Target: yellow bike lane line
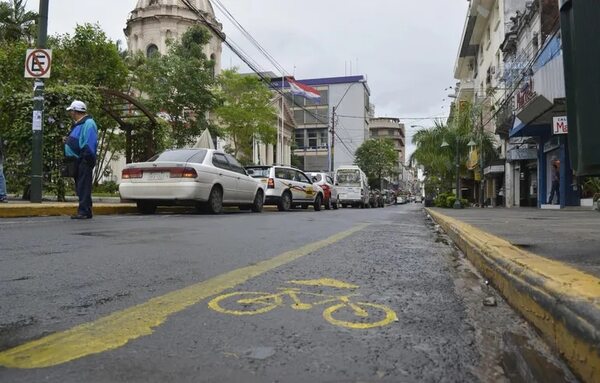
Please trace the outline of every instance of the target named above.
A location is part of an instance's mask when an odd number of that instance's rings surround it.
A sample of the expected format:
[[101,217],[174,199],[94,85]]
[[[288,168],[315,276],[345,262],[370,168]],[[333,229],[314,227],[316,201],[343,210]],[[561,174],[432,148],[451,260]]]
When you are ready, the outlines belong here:
[[240,268],[173,292],[151,299],[146,302],[81,325],[0,352],[0,366],[25,369],[51,367],[90,355],[100,353],[121,347],[135,339],[152,334],[155,328],[161,325],[172,315],[215,295],[219,294],[251,279],[339,241],[367,227],[369,224],[361,224],[322,240],[283,253],[275,257],[250,266]]

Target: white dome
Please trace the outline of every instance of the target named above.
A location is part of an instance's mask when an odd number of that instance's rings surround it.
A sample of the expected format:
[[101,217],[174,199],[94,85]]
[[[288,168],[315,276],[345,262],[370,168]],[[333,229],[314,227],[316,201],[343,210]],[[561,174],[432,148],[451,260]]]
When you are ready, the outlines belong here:
[[[143,8],[147,8],[154,5],[174,5],[182,7],[187,6],[180,0],[138,0],[136,5],[136,9]],[[211,4],[209,0],[190,0],[190,3],[195,6],[198,10],[206,12],[214,16],[214,12]]]

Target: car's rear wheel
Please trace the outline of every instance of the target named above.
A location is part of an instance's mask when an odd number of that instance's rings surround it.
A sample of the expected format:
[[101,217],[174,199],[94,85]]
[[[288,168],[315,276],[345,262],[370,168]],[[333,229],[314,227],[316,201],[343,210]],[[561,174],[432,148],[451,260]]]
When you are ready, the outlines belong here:
[[334,210],[337,210],[339,206],[339,199],[336,198],[335,202],[332,203],[332,206]]
[[222,189],[218,186],[213,186],[212,190],[211,190],[207,204],[207,209],[209,213],[216,214],[221,214],[223,210],[223,194]]
[[282,194],[281,198],[278,203],[278,210],[281,211],[289,211],[292,205],[292,199],[291,194],[287,191]]
[[138,201],[136,202],[137,210],[142,214],[153,214],[156,212],[157,206],[156,204],[148,201]]
[[251,209],[254,212],[262,212],[264,203],[264,195],[263,191],[259,189],[257,192],[253,203]]
[[316,211],[320,211],[323,203],[323,198],[321,194],[318,194],[315,199],[314,204],[314,210]]

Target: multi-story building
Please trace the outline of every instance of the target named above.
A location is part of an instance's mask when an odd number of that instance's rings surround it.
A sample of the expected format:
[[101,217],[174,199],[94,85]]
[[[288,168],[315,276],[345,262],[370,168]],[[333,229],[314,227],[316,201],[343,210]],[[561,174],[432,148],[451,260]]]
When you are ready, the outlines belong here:
[[[295,134],[294,156],[298,159],[296,165],[306,171],[331,171],[340,166],[354,164],[354,154],[356,150],[369,136],[368,125],[369,127],[370,91],[364,76],[358,76],[306,79],[296,80],[301,83],[312,87],[319,91],[321,97],[319,102],[312,101],[299,96],[292,96],[288,93],[288,99],[293,112],[296,125]],[[281,80],[276,80],[271,84],[275,87],[281,87]],[[289,92],[289,88],[283,90]]]
[[371,138],[386,138],[391,139],[398,154],[398,170],[405,164],[405,128],[404,124],[400,122],[398,118],[386,117],[376,117],[370,119],[369,125],[370,135]]
[[560,159],[560,200],[556,206],[579,206],[579,193],[569,161],[568,148],[568,137],[566,129],[553,129],[554,122],[566,121],[566,101],[564,71],[560,34],[559,11],[556,2],[549,0],[538,0],[521,6],[517,13],[511,20],[502,47],[505,58],[505,67],[503,79],[504,86],[507,90],[506,98],[499,110],[498,121],[506,128],[507,161],[506,166],[507,206],[533,206],[546,207],[552,181],[552,159]]
[[[495,106],[503,96],[502,76],[503,60],[503,53],[501,47],[504,40],[505,25],[523,2],[522,0],[470,0],[469,6],[454,71],[454,76],[458,81],[455,95],[456,99],[455,106],[460,109],[464,102],[470,102],[473,106],[473,124],[480,133],[485,132],[498,135],[495,117]],[[505,152],[501,143],[500,137],[496,136],[497,143],[500,148],[500,162],[482,161],[477,146],[472,146],[471,158],[477,159],[469,164],[474,173],[474,179],[480,182],[480,187],[474,187],[470,197],[475,200],[491,204],[501,202],[498,196],[503,194],[504,178],[504,166],[500,166],[505,156]]]

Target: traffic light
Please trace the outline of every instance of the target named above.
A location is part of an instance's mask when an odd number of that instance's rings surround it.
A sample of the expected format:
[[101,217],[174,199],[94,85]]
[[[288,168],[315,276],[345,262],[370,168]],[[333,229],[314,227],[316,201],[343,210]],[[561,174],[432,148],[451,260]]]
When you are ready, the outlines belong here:
[[600,1],[594,0],[559,0],[563,49],[567,103],[567,113],[569,129],[568,138],[571,163],[577,175],[600,175],[600,120],[598,115],[600,107],[600,45],[597,40],[600,35]]

